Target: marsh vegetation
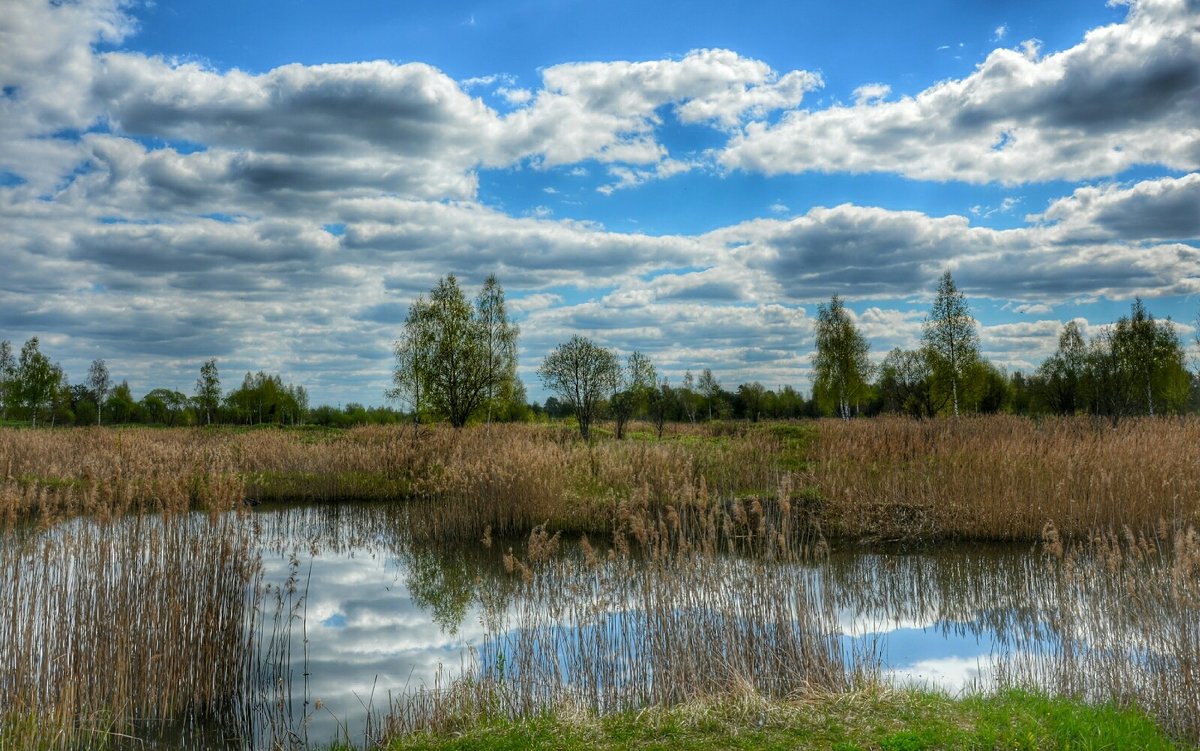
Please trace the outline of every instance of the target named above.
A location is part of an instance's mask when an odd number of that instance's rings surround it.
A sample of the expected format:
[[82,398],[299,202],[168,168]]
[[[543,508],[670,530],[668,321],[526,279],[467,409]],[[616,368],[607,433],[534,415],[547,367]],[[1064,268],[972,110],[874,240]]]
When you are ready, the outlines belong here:
[[[390,427],[351,430],[0,430],[0,507],[5,521],[0,566],[3,746],[14,748],[119,745],[123,736],[187,738],[192,747],[265,747],[296,748],[340,738],[366,746],[417,733],[462,731],[487,722],[521,723],[545,716],[615,717],[646,708],[750,701],[782,706],[809,696],[845,696],[916,678],[955,690],[1033,687],[1050,695],[1144,711],[1177,739],[1200,740],[1200,629],[1200,539],[1195,531],[1200,467],[1187,456],[1200,437],[1200,420],[1107,420],[988,418],[937,421],[892,420],[674,426],[663,435],[634,422],[626,440],[581,441],[572,426]],[[948,682],[921,659],[897,663],[896,654],[918,632],[934,639],[974,639],[976,659]],[[364,578],[357,565],[375,566],[376,588],[339,604],[334,593]],[[431,646],[380,666],[363,655],[424,640]],[[360,645],[336,660],[323,652],[322,639]],[[358,664],[339,688],[321,677]],[[419,639],[407,631],[417,612],[426,624]]]

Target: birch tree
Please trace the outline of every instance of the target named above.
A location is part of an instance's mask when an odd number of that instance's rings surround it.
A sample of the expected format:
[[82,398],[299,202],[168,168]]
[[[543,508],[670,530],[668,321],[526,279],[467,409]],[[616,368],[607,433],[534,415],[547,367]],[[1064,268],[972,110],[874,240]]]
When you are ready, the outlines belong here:
[[944,388],[948,384],[955,416],[959,415],[959,393],[964,376],[979,357],[978,349],[979,345],[976,322],[971,315],[963,294],[957,288],[948,269],[941,278],[931,312],[924,323],[923,344],[929,355],[936,382]]
[[468,302],[452,273],[441,280],[431,291],[428,300],[419,297],[410,307],[403,334],[395,348],[397,360],[393,376],[393,387],[387,395],[408,394],[418,411],[425,404],[433,412],[446,418],[456,428],[461,428],[477,413],[505,391],[515,377],[517,328],[506,319],[502,289],[493,276],[488,279],[474,305]]
[[835,294],[828,305],[819,305],[816,329],[816,351],[813,357],[814,373],[814,398],[826,413],[835,413],[844,419],[851,417],[851,405],[857,403],[865,396],[872,369],[868,356],[869,345],[852,321],[839,297]]
[[89,368],[86,384],[97,407],[97,425],[101,425],[102,406],[107,396],[111,386],[110,376],[105,361],[101,359],[95,359]]

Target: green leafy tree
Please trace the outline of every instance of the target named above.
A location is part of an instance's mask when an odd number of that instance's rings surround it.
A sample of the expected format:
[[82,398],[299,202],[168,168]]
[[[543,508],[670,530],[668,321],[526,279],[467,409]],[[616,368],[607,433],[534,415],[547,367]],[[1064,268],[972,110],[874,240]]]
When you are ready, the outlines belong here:
[[1009,410],[1012,403],[1013,395],[1010,383],[1006,373],[995,365],[983,359],[978,359],[970,366],[964,377],[965,393],[974,412],[982,414],[992,414]]
[[884,410],[902,412],[914,417],[932,417],[937,413],[938,405],[933,393],[933,374],[929,359],[924,351],[906,350],[894,348],[884,359],[880,367],[880,376],[878,386]]
[[673,410],[678,407],[679,401],[676,391],[670,387],[668,379],[664,377],[652,388],[647,393],[647,412],[655,428],[657,437],[661,439],[664,433],[665,425]]
[[576,335],[547,355],[538,372],[546,388],[560,396],[576,417],[582,437],[587,441],[590,437],[590,427],[597,416],[606,396],[612,392],[620,378],[620,365],[616,355],[610,350],[600,347],[590,340]]
[[389,395],[410,396],[417,412],[427,404],[431,411],[448,419],[455,428],[462,428],[472,416],[509,388],[514,377],[517,328],[508,322],[504,310],[502,289],[490,277],[474,306],[467,302],[453,274],[439,281],[427,300],[419,298],[410,306],[403,337],[396,344],[397,362]]
[[964,377],[979,358],[977,326],[966,303],[964,294],[957,289],[950,271],[946,270],[941,278],[931,312],[924,324],[923,345],[928,354],[936,386],[949,391],[954,415],[958,416],[960,391]]
[[1139,297],[1133,304],[1130,315],[1119,319],[1112,334],[1111,345],[1130,394],[1130,400],[1141,403],[1145,414],[1152,415],[1180,411],[1187,402],[1190,380],[1184,362],[1184,352],[1171,320],[1156,321]]
[[614,420],[615,431],[617,439],[623,439],[628,421],[647,409],[650,397],[657,387],[657,378],[656,371],[649,358],[640,352],[634,350],[627,358],[626,366],[621,369],[618,381],[614,388],[609,404],[609,411]]
[[40,343],[38,337],[32,337],[22,347],[17,364],[16,375],[21,403],[29,415],[32,423],[36,426],[38,415],[51,406],[64,377],[61,368],[53,364],[49,360],[40,350]]
[[102,410],[100,407],[106,399],[111,386],[109,371],[104,360],[97,359],[92,362],[88,372],[86,383],[91,393],[93,401],[97,405],[96,414],[96,424],[101,425]]
[[301,419],[306,408],[307,396],[302,387],[297,387],[284,383],[281,376],[260,371],[254,374],[246,373],[241,386],[230,393],[225,399],[226,408],[235,421],[247,424],[295,424]]
[[814,374],[813,396],[825,414],[836,414],[844,419],[850,419],[852,405],[857,404],[866,396],[872,367],[868,357],[869,345],[854,324],[839,297],[835,294],[828,305],[819,305],[816,329],[816,351],[813,356]]
[[738,388],[737,397],[743,416],[753,422],[757,422],[763,414],[766,406],[768,392],[762,384],[756,381],[749,383],[741,384]]
[[487,421],[491,423],[493,409],[501,409],[512,402],[520,382],[516,375],[518,327],[508,321],[503,291],[494,274],[488,276],[477,298],[476,309],[480,330],[483,340],[488,373],[487,384]]
[[146,394],[139,403],[139,408],[144,418],[149,422],[172,426],[185,424],[188,419],[188,399],[186,395],[180,392],[164,388],[156,388]]
[[104,406],[110,416],[112,422],[118,424],[138,422],[140,418],[138,402],[133,398],[130,386],[127,381],[123,381],[113,388]]
[[200,376],[196,382],[194,394],[198,412],[202,414],[206,425],[211,425],[221,402],[221,388],[216,359],[212,357],[202,365],[200,371]]
[[17,372],[17,361],[13,354],[11,343],[7,340],[2,340],[0,344],[0,420],[7,419],[10,408],[16,407],[19,403]]
[[1074,414],[1084,407],[1084,378],[1087,365],[1088,352],[1082,329],[1076,321],[1069,321],[1059,335],[1058,347],[1054,355],[1043,362],[1037,370],[1034,390],[1039,406],[1051,412],[1059,414]]

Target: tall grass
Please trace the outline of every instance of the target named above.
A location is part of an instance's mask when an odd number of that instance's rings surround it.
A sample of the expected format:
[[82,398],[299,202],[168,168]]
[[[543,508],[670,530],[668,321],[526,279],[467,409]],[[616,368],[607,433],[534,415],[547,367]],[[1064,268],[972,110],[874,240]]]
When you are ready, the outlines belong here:
[[331,501],[357,499],[428,502],[420,519],[424,535],[439,539],[476,539],[487,526],[497,534],[525,534],[544,521],[557,529],[595,533],[613,529],[625,504],[642,502],[688,514],[702,497],[728,505],[752,497],[769,507],[786,491],[794,513],[821,527],[826,536],[879,540],[1036,540],[1049,521],[1065,536],[1085,536],[1093,529],[1150,528],[1161,518],[1180,525],[1200,523],[1200,464],[1190,457],[1200,441],[1200,418],[1126,420],[1116,426],[1087,418],[1028,419],[1001,416],[947,420],[884,419],[781,424],[677,426],[666,439],[583,442],[562,426],[498,425],[463,429],[395,426],[336,432],[275,430],[0,430],[0,518],[8,520],[73,513],[108,516],[139,509],[229,508],[243,501]]
[[1009,683],[1038,683],[1057,693],[1098,702],[1139,706],[1178,736],[1200,742],[1200,535],[1195,528],[1170,528],[1163,523],[1156,533],[1112,532],[1099,533],[1086,540],[1063,543],[1054,527],[1046,528],[1045,561],[1051,573],[1046,618],[1057,635],[1049,650],[1016,652],[1003,667]]
[[0,720],[0,748],[72,748],[103,743],[112,736],[169,722],[234,721],[243,715],[256,655],[247,626],[253,619],[259,570],[249,534],[234,518],[156,517],[136,514],[111,523],[67,522],[50,530],[10,529],[0,541]]
[[39,517],[47,527],[65,515],[81,514],[103,519],[115,518],[127,513],[143,511],[178,512],[193,508],[223,510],[235,507],[244,497],[243,483],[237,468],[238,447],[219,436],[205,431],[95,428],[67,430],[0,429],[0,528],[10,527],[20,521]]
[[843,691],[855,681],[854,662],[843,654],[829,607],[812,593],[812,570],[803,564],[826,554],[821,543],[789,531],[790,517],[765,515],[756,500],[727,507],[703,497],[694,500],[704,513],[682,514],[673,506],[659,506],[651,492],[642,489],[639,502],[624,505],[614,533],[603,548],[585,537],[565,553],[561,535],[536,526],[520,550],[509,549],[502,560],[516,587],[505,588],[503,598],[483,597],[490,636],[480,649],[476,671],[445,686],[395,698],[384,734],[450,729],[481,717],[528,718],[553,710],[611,713],[721,696],[785,696],[814,691]]
[[868,421],[821,421],[804,481],[810,484],[828,534],[856,538],[1037,540],[1045,523],[1052,522],[1063,536],[1085,537],[1094,530],[1153,529],[1161,518],[1180,526],[1200,524],[1200,467],[1195,451],[1200,442],[1200,418],[1123,420],[1115,429],[1109,422],[1087,418],[1058,418],[1035,421],[1017,417],[995,416],[948,420],[879,419]]

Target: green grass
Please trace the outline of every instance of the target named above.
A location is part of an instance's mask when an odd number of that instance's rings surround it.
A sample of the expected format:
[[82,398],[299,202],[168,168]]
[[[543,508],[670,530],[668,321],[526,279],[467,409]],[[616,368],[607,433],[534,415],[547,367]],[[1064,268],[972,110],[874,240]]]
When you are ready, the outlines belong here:
[[955,700],[939,694],[888,691],[848,693],[790,703],[768,703],[755,700],[654,709],[599,718],[564,714],[518,722],[490,719],[455,723],[456,731],[439,734],[418,734],[392,741],[388,751],[487,751],[619,749],[714,751],[718,749],[826,749],[830,751],[923,751],[939,749],[1067,749],[1083,751],[1105,749],[1189,749],[1172,741],[1147,718],[1133,710],[1099,707],[1017,691],[991,696]]

